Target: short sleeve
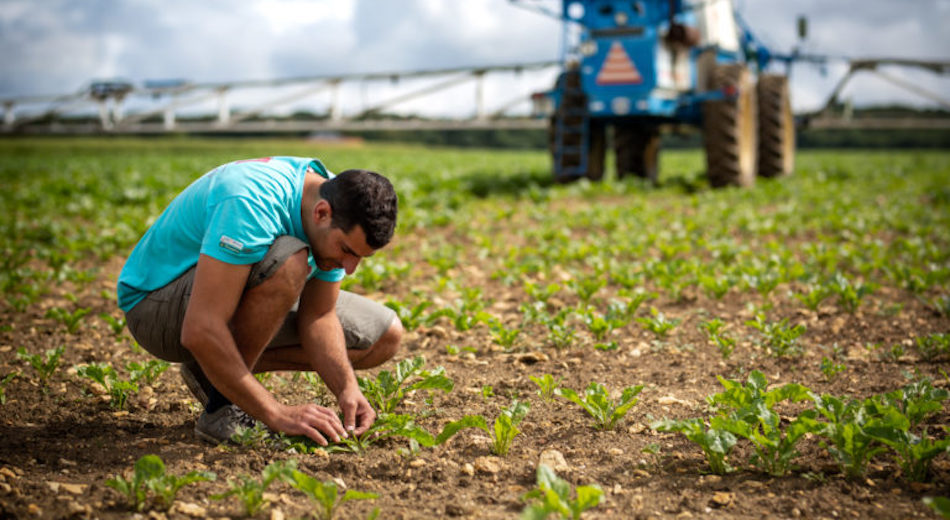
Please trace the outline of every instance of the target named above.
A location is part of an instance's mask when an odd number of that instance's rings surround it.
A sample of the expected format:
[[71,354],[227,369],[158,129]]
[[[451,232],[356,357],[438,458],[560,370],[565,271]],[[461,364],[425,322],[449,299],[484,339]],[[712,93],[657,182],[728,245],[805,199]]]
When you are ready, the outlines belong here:
[[230,197],[222,200],[209,210],[208,222],[201,246],[201,253],[230,264],[252,264],[261,260],[279,233],[275,226],[267,220],[265,212],[251,201],[241,197]]

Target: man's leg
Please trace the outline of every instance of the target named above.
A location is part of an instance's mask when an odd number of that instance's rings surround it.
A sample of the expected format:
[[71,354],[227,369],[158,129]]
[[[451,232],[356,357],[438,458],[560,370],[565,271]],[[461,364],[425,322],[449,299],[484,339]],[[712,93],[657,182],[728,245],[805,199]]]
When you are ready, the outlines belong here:
[[[348,348],[347,353],[352,366],[356,369],[366,369],[378,366],[392,358],[399,348],[403,334],[403,328],[400,320],[394,316],[389,326],[382,335],[367,349]],[[310,371],[314,370],[300,345],[283,345],[268,347],[263,353],[252,371],[256,372],[285,371]]]

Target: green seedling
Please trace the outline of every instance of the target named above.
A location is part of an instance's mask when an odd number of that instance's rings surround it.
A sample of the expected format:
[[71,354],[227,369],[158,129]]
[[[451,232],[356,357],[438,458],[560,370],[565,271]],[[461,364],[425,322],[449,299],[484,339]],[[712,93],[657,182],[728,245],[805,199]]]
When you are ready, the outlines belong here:
[[[426,361],[422,355],[417,357],[400,361],[393,372],[382,370],[375,379],[358,377],[359,385],[363,393],[378,412],[391,414],[402,401],[408,393],[418,390],[441,390],[446,393],[450,392],[454,387],[454,382],[445,375],[443,366],[430,371],[421,371]],[[406,382],[414,375],[418,375],[418,380],[410,384]]]
[[546,303],[551,297],[560,292],[561,288],[560,284],[553,283],[547,284],[543,289],[529,281],[524,284],[525,291],[530,298],[535,301]]
[[[910,421],[902,414],[893,407],[888,407],[882,412],[882,417],[873,425],[866,428],[867,434],[888,447],[893,452],[904,475],[910,480],[917,482],[925,481],[930,470],[932,460],[942,454],[950,452],[950,437],[935,439],[927,435],[919,436],[910,431]],[[945,435],[948,429],[944,427]]]
[[794,294],[794,297],[809,309],[813,311],[817,311],[819,305],[831,295],[833,291],[824,285],[816,284],[808,285],[803,292]]
[[667,319],[664,314],[654,307],[650,308],[651,317],[644,317],[635,319],[642,324],[644,329],[654,333],[657,339],[664,339],[679,323],[680,319]]
[[120,336],[123,332],[127,324],[126,319],[123,317],[116,318],[110,314],[106,313],[100,313],[99,316],[102,320],[106,322],[112,332],[114,336]]
[[950,355],[950,333],[935,333],[929,335],[916,338],[916,345],[923,359],[928,361],[932,361],[945,356]]
[[492,319],[489,324],[489,327],[493,342],[502,347],[507,351],[510,351],[514,346],[523,329],[520,328],[508,329],[500,320]]
[[129,374],[129,378],[132,383],[137,383],[143,381],[149,385],[153,384],[156,379],[170,367],[170,363],[157,359],[151,359],[144,363],[134,362],[130,362],[125,366]]
[[416,329],[426,321],[422,313],[432,305],[432,301],[423,301],[414,305],[410,305],[400,301],[391,299],[386,302],[386,306],[394,310],[401,321],[405,329],[411,331]]
[[527,402],[519,402],[516,398],[509,407],[503,409],[494,422],[493,428],[490,432],[486,425],[484,429],[492,437],[492,453],[501,456],[506,456],[514,439],[520,432],[518,427],[525,417],[529,410],[530,406]]
[[712,427],[699,417],[682,420],[660,420],[651,424],[651,428],[660,432],[674,432],[681,433],[689,440],[700,446],[713,473],[721,475],[731,471],[732,467],[726,462],[728,455],[737,442],[735,435],[728,431]]
[[94,363],[77,367],[77,374],[81,377],[85,377],[99,384],[109,392],[110,396],[110,406],[115,409],[125,409],[128,399],[132,394],[137,393],[139,389],[137,384],[131,381],[120,379],[117,373],[113,367],[107,363]]
[[579,396],[575,391],[569,388],[557,388],[554,393],[580,406],[594,418],[596,428],[604,430],[612,430],[631,408],[640,401],[635,397],[643,390],[643,385],[625,388],[617,402],[613,402],[604,386],[596,382],[591,382],[585,391],[583,397]]
[[877,426],[878,422],[874,416],[874,408],[867,405],[874,403],[870,400],[865,401],[845,399],[825,394],[820,396],[812,394],[812,399],[815,404],[815,409],[825,420],[816,425],[814,432],[824,439],[819,443],[837,460],[842,471],[848,478],[856,479],[864,476],[869,461],[885,449],[867,432],[867,428]]
[[909,419],[911,428],[916,428],[927,418],[943,409],[942,402],[950,398],[950,391],[943,388],[935,388],[929,378],[924,378],[907,385],[900,389],[884,394],[881,400],[886,404],[895,407]]
[[255,423],[252,427],[238,427],[235,433],[231,436],[230,440],[238,445],[247,447],[257,445],[268,439],[270,435],[270,430],[264,425],[260,423]]
[[774,357],[791,357],[803,355],[803,350],[797,339],[807,330],[804,325],[800,324],[793,326],[788,325],[788,317],[779,322],[766,322],[762,314],[757,314],[755,320],[749,320],[745,324],[760,331],[764,345]]
[[18,372],[12,372],[0,378],[0,405],[6,404],[7,398],[5,392],[7,385],[14,379],[21,374]]
[[240,475],[238,480],[228,480],[227,485],[229,489],[224,493],[214,495],[210,497],[215,500],[221,500],[234,495],[239,498],[244,507],[245,515],[249,517],[254,516],[262,510],[269,502],[264,498],[264,493],[275,480],[291,482],[293,472],[298,464],[295,460],[273,462],[265,467],[261,474],[260,481],[245,475]]
[[65,326],[69,334],[75,334],[78,330],[84,317],[92,311],[88,308],[77,308],[72,313],[60,307],[52,307],[47,312],[45,316],[48,318],[52,318],[61,323]]
[[372,500],[378,498],[378,494],[347,489],[341,497],[338,491],[337,484],[332,481],[320,481],[298,470],[293,470],[288,481],[290,485],[301,491],[319,507],[314,513],[314,516],[326,520],[332,520],[337,509],[346,502],[354,500]]
[[790,470],[792,459],[799,454],[795,445],[805,435],[817,427],[815,410],[805,411],[783,428],[780,416],[773,408],[777,403],[784,401],[800,402],[810,398],[809,390],[804,386],[793,383],[771,390],[764,375],[758,371],[753,371],[749,376],[746,384],[716,376],[725,390],[706,399],[710,404],[720,409],[720,413],[710,419],[710,426],[717,430],[726,431],[750,441],[754,449],[750,462],[770,475],[783,476]]
[[830,382],[834,380],[838,375],[846,370],[846,366],[842,363],[838,363],[833,359],[823,355],[820,365],[820,368],[826,380]]
[[736,339],[726,335],[723,331],[725,324],[721,319],[715,318],[704,322],[700,324],[707,333],[709,340],[715,344],[719,350],[723,359],[728,359],[734,351],[736,343]]
[[65,350],[64,345],[56,348],[46,350],[44,355],[28,353],[24,347],[20,347],[17,351],[17,357],[28,362],[36,372],[44,388],[48,387],[48,382],[50,378],[59,366],[60,360]]
[[570,484],[557,476],[553,470],[544,464],[539,464],[537,471],[537,487],[523,496],[524,500],[533,502],[524,509],[521,516],[521,520],[537,520],[549,518],[552,514],[564,519],[578,520],[585,511],[601,504],[605,498],[602,488],[596,484],[580,486],[573,491]]
[[600,290],[605,287],[607,282],[605,278],[601,276],[596,277],[582,278],[576,278],[572,279],[568,282],[568,286],[572,289],[584,305],[587,305],[596,293]]
[[946,497],[924,497],[923,502],[934,511],[934,512],[945,520],[950,520],[950,498]]
[[836,272],[830,284],[832,292],[838,296],[838,304],[849,313],[854,313],[860,305],[864,297],[874,292],[877,287],[873,284],[867,284],[859,282],[855,284],[850,281],[841,272]]
[[537,395],[546,401],[552,401],[554,398],[556,389],[563,379],[563,378],[556,379],[550,374],[545,374],[539,377],[533,376],[529,376],[529,379],[535,383],[538,387]]
[[203,472],[193,471],[183,476],[178,476],[167,474],[165,464],[158,455],[145,455],[136,461],[131,481],[126,479],[120,474],[106,481],[106,485],[114,489],[126,497],[131,508],[136,511],[142,511],[146,506],[149,493],[153,494],[156,505],[165,510],[169,509],[173,503],[178,492],[182,487],[199,482],[216,480],[216,474],[212,472]]

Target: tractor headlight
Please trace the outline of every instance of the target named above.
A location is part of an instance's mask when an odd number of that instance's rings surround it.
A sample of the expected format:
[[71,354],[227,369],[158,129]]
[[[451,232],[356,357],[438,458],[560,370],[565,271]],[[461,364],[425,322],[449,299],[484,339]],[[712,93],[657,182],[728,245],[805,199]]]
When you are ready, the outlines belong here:
[[597,50],[597,45],[595,41],[589,40],[584,42],[580,46],[580,52],[585,56],[591,56],[595,54]]
[[615,12],[614,20],[617,26],[625,26],[628,22],[628,17],[626,13],[621,11]]

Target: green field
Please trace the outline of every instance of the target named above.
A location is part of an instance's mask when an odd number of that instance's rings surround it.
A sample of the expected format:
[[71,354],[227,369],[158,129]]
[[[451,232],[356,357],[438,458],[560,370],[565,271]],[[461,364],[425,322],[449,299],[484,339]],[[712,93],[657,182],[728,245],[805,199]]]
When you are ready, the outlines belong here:
[[[0,353],[0,423],[13,440],[0,449],[0,466],[17,468],[18,495],[0,496],[0,516],[27,514],[31,503],[51,514],[66,514],[66,502],[45,496],[42,481],[58,478],[54,456],[30,452],[22,424],[100,415],[109,425],[150,438],[146,446],[98,431],[96,443],[118,443],[118,454],[96,469],[73,469],[71,476],[94,491],[77,506],[93,516],[122,517],[126,504],[103,482],[115,474],[131,474],[134,458],[160,452],[171,470],[193,469],[157,440],[169,432],[187,438],[194,410],[161,404],[163,394],[188,399],[172,370],[148,385],[160,404],[143,405],[132,390],[128,406],[91,394],[81,366],[108,361],[121,379],[132,376],[126,362],[149,360],[126,334],[113,287],[123,259],[166,204],[191,181],[222,162],[271,155],[318,156],[333,172],[355,167],[376,170],[391,178],[401,200],[395,241],[344,281],[344,288],[372,296],[397,310],[408,332],[401,359],[422,355],[431,366],[445,365],[455,390],[417,395],[397,410],[431,433],[469,414],[493,418],[515,398],[532,404],[508,455],[498,454],[462,428],[450,445],[415,447],[417,454],[395,455],[414,434],[404,429],[358,455],[334,453],[329,463],[305,463],[306,453],[292,456],[322,480],[339,475],[354,490],[375,492],[379,498],[354,505],[361,518],[378,506],[382,517],[426,518],[452,514],[490,518],[516,517],[530,500],[521,497],[534,487],[538,453],[553,446],[574,455],[566,477],[573,487],[597,483],[604,502],[587,513],[592,518],[669,517],[721,507],[727,516],[769,516],[795,496],[801,513],[902,517],[931,515],[922,498],[950,495],[946,402],[950,339],[950,151],[801,151],[791,177],[759,180],[755,188],[712,190],[705,181],[702,151],[663,151],[659,187],[635,179],[553,184],[549,157],[541,151],[460,150],[391,145],[340,146],[283,140],[103,139],[11,139],[0,141],[0,217],[2,346]],[[536,396],[543,374],[554,374],[564,389],[604,384],[615,400],[625,386],[645,385],[638,404],[608,428],[597,428],[570,399]],[[191,485],[181,495],[218,516],[238,514],[237,504],[206,499],[226,490],[225,479],[259,471],[278,449],[263,441],[216,454],[218,481]],[[751,385],[756,372],[774,383],[797,385],[769,398],[776,415],[742,416],[743,404],[706,403],[724,389],[717,377]],[[731,432],[736,449],[718,460],[685,432],[692,417],[708,432]],[[794,427],[810,428],[785,461],[767,460],[749,424],[771,441],[788,438]],[[866,437],[865,460],[837,445],[837,418]],[[302,397],[288,375],[264,379],[280,395],[325,400],[317,381]],[[468,460],[491,454],[502,460],[502,469],[481,480],[464,469]],[[850,398],[869,423],[826,415],[832,401]],[[677,485],[707,490],[714,498],[676,504]],[[907,450],[922,443],[939,447],[912,471]],[[909,385],[931,389],[916,401],[881,397]],[[62,361],[46,374],[32,362],[63,345]],[[447,486],[433,485],[410,468],[427,468],[446,478]],[[304,515],[306,499],[299,493],[285,512]],[[380,465],[383,476],[366,476],[361,464]],[[208,449],[189,437],[186,451],[192,455]],[[741,487],[746,479],[766,482],[770,490]],[[702,479],[709,471],[726,476],[716,485]],[[609,450],[620,451],[609,464],[598,457]],[[918,421],[900,423],[919,405]],[[67,460],[84,459],[76,447]],[[434,505],[413,504],[420,495]],[[75,432],[77,446],[89,439]]]

